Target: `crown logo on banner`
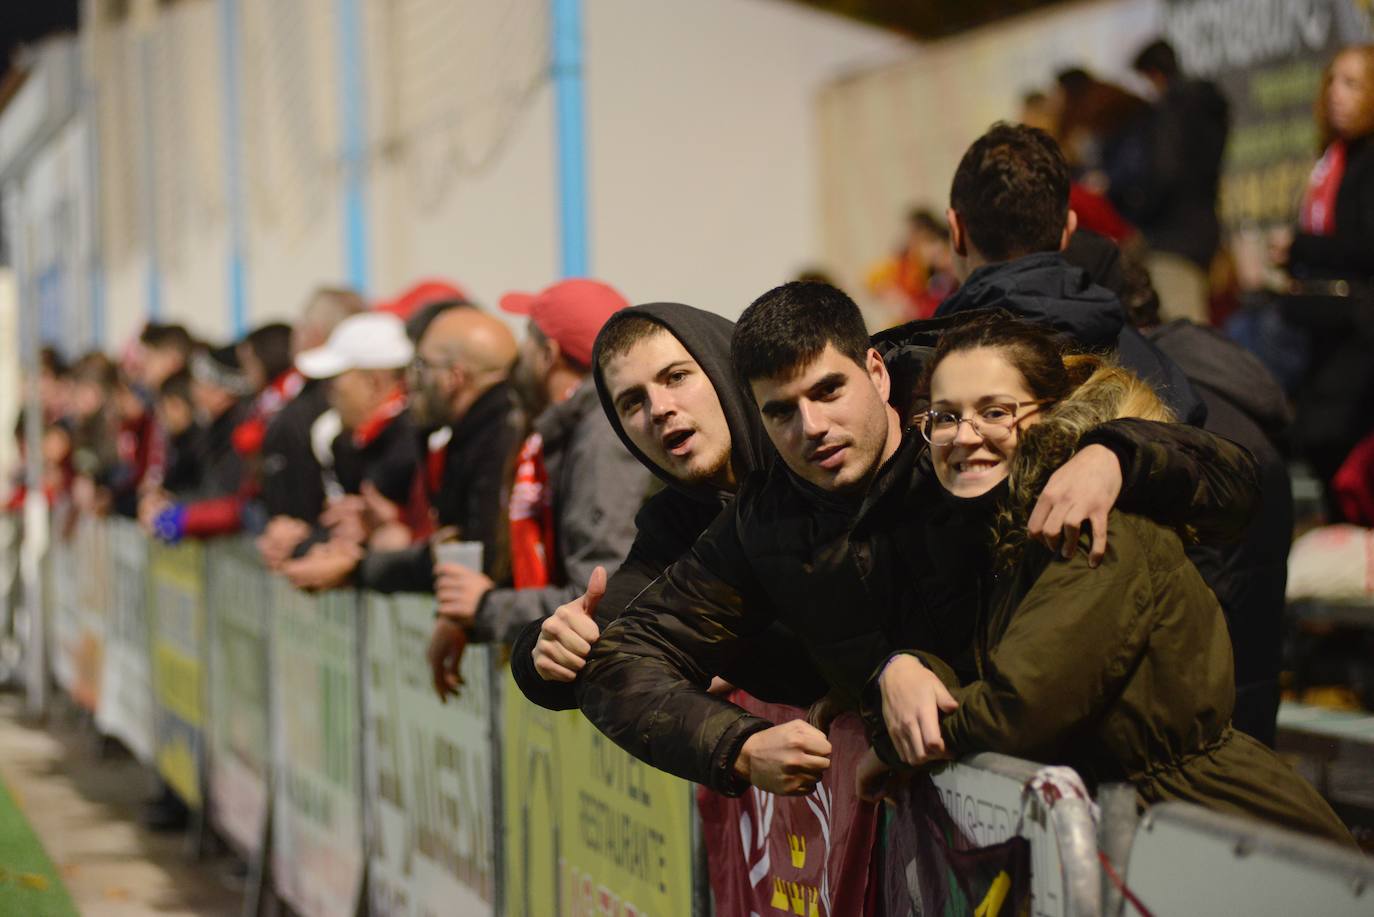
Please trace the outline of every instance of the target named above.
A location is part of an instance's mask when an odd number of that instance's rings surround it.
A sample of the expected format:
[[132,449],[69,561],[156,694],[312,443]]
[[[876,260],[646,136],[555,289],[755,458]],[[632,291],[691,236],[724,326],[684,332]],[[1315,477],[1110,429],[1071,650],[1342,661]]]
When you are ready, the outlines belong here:
[[806,859],[806,841],[804,837],[800,835],[788,834],[787,838],[790,851],[792,866],[799,870],[804,868]]
[[786,912],[790,908],[791,912],[799,917],[820,917],[819,903],[820,897],[818,889],[795,882],[790,882],[774,878],[774,893],[770,903],[772,908]]

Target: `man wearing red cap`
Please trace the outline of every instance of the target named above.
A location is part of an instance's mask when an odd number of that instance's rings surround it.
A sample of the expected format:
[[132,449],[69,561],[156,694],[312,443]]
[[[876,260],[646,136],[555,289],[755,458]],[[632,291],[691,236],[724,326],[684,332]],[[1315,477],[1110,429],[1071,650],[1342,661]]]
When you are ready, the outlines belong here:
[[[634,517],[649,492],[650,474],[625,448],[602,411],[590,373],[593,343],[605,320],[629,303],[610,286],[587,278],[561,281],[537,294],[511,293],[501,299],[502,310],[528,317],[528,329],[511,379],[534,420],[532,433],[520,451],[509,509],[512,588],[495,588],[490,578],[456,563],[435,565],[439,619],[435,630],[463,628],[474,641],[510,642],[523,625],[550,615],[557,607],[580,595],[597,565],[613,570],[623,559],[635,536]],[[451,683],[457,656],[431,653],[437,683]]]

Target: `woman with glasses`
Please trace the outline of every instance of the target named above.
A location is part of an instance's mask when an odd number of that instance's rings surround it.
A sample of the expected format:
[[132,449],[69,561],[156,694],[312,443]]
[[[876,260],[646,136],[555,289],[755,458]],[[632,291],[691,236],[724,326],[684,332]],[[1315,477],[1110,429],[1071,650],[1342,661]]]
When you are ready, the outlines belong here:
[[[1107,552],[1097,567],[1079,550],[1065,559],[1024,538],[1029,509],[1049,476],[1073,454],[1087,431],[1114,418],[1171,419],[1152,390],[1131,374],[1096,357],[1065,357],[1050,330],[996,317],[951,330],[942,338],[919,387],[930,408],[918,418],[945,508],[983,520],[988,537],[980,546],[959,545],[959,557],[934,557],[935,567],[970,578],[976,599],[975,655],[977,679],[962,685],[947,661],[916,650],[892,657],[867,691],[864,713],[884,761],[871,754],[857,775],[861,795],[875,796],[890,765],[914,765],[991,750],[1050,764],[1070,764],[1090,784],[1129,780],[1147,804],[1176,798],[1226,812],[1250,815],[1347,844],[1353,843],[1347,830],[1315,790],[1259,742],[1231,728],[1234,687],[1230,641],[1220,606],[1184,554],[1179,534],[1143,517],[1113,511]],[[909,709],[913,695],[939,710],[939,735],[922,740],[886,719],[894,706]]]

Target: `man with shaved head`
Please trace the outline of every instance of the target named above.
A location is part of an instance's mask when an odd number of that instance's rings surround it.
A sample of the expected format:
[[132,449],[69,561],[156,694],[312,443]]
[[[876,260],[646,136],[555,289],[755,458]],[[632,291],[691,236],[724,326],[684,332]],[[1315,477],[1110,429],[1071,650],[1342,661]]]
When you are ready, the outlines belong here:
[[508,511],[510,575],[507,580],[455,563],[439,563],[434,572],[438,614],[428,655],[436,690],[442,698],[455,684],[462,641],[510,643],[522,626],[550,615],[558,607],[583,594],[596,567],[613,572],[626,555],[635,537],[634,518],[650,489],[650,474],[623,445],[600,406],[590,369],[593,341],[608,317],[629,303],[612,287],[588,278],[563,280],[536,294],[512,293],[501,298],[501,309],[529,320],[511,381],[534,422],[517,458]]
[[[514,395],[507,380],[517,352],[515,337],[504,322],[476,307],[456,305],[442,311],[430,321],[418,343],[408,374],[413,420],[428,433],[428,458],[418,470],[432,521],[443,537],[455,535],[458,540],[481,542],[484,548],[484,573],[498,580],[506,578],[499,535],[503,522],[505,469],[519,442],[520,427]],[[395,555],[378,554],[365,559],[359,572],[360,585],[384,591],[434,591],[434,559],[428,542]]]

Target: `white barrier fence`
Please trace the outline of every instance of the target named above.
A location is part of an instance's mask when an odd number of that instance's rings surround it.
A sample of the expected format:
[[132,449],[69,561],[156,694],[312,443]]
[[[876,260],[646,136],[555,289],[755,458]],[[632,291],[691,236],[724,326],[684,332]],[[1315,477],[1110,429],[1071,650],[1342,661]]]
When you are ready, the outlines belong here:
[[[150,543],[131,522],[82,520],[67,534],[56,528],[47,566],[50,662],[56,680],[103,732],[116,737],[148,764],[264,877],[262,884],[303,915],[576,915],[701,915],[711,911],[694,842],[695,805],[690,785],[640,764],[619,751],[576,712],[555,714],[530,705],[512,686],[500,647],[469,646],[462,663],[462,696],[440,704],[433,692],[425,652],[433,619],[432,597],[339,592],[309,597],[263,571],[249,542],[230,539],[171,547]],[[1171,804],[1152,809],[1136,830],[1125,881],[1155,913],[1289,913],[1374,914],[1374,868],[1359,856],[1256,823]],[[1030,841],[1032,914],[1053,917],[1103,913],[1103,885],[1090,802],[1027,791],[1038,765],[998,755],[978,755],[945,768],[932,779],[955,824],[978,847],[1018,834]]]

